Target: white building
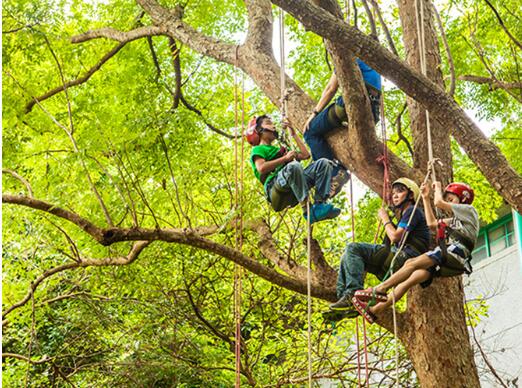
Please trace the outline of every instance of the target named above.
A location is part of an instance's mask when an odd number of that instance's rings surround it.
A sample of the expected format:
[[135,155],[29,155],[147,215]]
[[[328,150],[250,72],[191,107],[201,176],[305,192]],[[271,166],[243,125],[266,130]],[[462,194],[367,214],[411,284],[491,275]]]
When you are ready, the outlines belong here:
[[[510,387],[522,386],[522,216],[518,213],[504,208],[500,213],[500,217],[494,222],[481,228],[480,234],[473,255],[473,275],[464,279],[466,297],[468,301],[472,300],[474,304],[484,303],[487,307],[487,315],[480,318],[480,322],[470,334],[471,341],[476,352],[476,359],[482,387],[498,387],[502,386],[495,373],[499,376],[506,385]],[[481,355],[481,348],[485,356]]]

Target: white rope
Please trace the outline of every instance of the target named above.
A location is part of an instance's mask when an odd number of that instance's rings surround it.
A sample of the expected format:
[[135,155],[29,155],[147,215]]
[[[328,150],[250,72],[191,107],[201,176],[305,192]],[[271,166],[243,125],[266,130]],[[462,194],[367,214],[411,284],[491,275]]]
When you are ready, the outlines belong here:
[[286,118],[287,110],[286,97],[285,92],[286,94],[286,84],[285,53],[285,42],[284,35],[285,37],[284,26],[284,10],[280,9],[279,19],[280,35],[280,63],[281,61],[280,68],[281,68],[280,75],[281,100],[281,115],[282,119]]
[[[419,56],[421,72],[425,77],[427,75],[426,52],[425,36],[424,15],[424,4],[423,0],[415,0],[416,23],[419,52]],[[430,115],[428,110],[425,108],[425,115],[427,131],[428,155],[429,162],[433,161],[433,153],[431,133]],[[433,180],[437,180],[436,176],[435,167],[432,162],[432,169],[431,171]]]
[[[312,273],[311,266],[311,235],[310,212],[310,201],[308,197],[306,205],[307,209],[307,292],[307,324],[308,328],[307,332],[308,352],[308,386],[312,388],[312,325],[311,320],[312,311],[311,282]],[[280,37],[280,77],[281,99],[281,117],[283,121],[286,118],[287,112],[286,87],[285,58],[285,41],[284,18],[284,11],[280,9],[279,19]]]
[[311,352],[312,344],[312,326],[311,321],[312,309],[311,286],[311,279],[312,275],[311,266],[311,235],[310,212],[310,201],[308,197],[307,202],[307,258],[308,256],[307,265],[307,322],[308,330],[307,334],[308,346],[308,386],[311,388],[312,386],[312,350]]

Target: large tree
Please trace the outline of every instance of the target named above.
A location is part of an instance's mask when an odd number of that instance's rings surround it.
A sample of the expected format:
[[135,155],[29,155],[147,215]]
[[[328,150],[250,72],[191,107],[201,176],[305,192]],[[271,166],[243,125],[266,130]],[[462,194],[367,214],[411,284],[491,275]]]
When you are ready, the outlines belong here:
[[[272,284],[306,295],[306,266],[291,253],[294,239],[280,240],[282,219],[250,210],[245,224],[245,238],[254,238],[258,251],[237,249],[228,235],[238,215],[231,202],[231,164],[217,165],[220,158],[207,149],[219,149],[233,134],[224,128],[231,127],[230,114],[223,118],[212,104],[218,98],[232,100],[223,63],[241,70],[276,107],[281,102],[280,67],[273,54],[273,3],[288,12],[298,23],[322,38],[337,72],[350,121],[347,128],[340,128],[329,140],[337,156],[371,191],[383,193],[383,144],[376,134],[361,76],[353,59],[360,57],[398,87],[406,95],[411,134],[399,138],[412,140],[411,155],[396,148],[388,153],[391,179],[406,175],[420,182],[425,175],[428,158],[427,126],[425,110],[429,111],[433,153],[444,164],[437,168],[437,177],[446,183],[453,178],[451,137],[455,140],[499,195],[516,210],[522,211],[522,179],[495,144],[485,136],[454,99],[455,70],[450,60],[442,61],[436,27],[436,12],[430,0],[404,0],[397,3],[401,34],[380,24],[390,49],[352,24],[344,21],[339,3],[329,0],[247,0],[244,5],[226,2],[238,20],[247,20],[245,32],[241,22],[224,26],[210,16],[201,19],[200,11],[174,4],[163,5],[153,0],[138,0],[137,18],[131,22],[113,17],[115,27],[94,26],[88,31],[70,31],[72,44],[44,36],[25,49],[48,54],[44,63],[23,63],[43,72],[37,85],[16,66],[18,40],[8,40],[9,53],[4,77],[9,83],[7,98],[24,104],[8,104],[5,136],[7,160],[19,165],[3,171],[26,186],[26,194],[3,194],[3,202],[41,212],[52,225],[63,219],[79,228],[74,234],[61,223],[56,225],[71,247],[70,255],[31,281],[27,294],[7,305],[2,315],[7,325],[15,310],[33,300],[35,290],[47,279],[62,272],[94,266],[114,266],[131,264],[158,241],[192,247],[232,261]],[[427,291],[415,289],[409,293],[407,309],[397,316],[398,336],[409,355],[422,386],[478,386],[478,376],[467,334],[461,278],[439,280]],[[286,74],[288,116],[294,124],[301,127],[313,108],[313,99],[296,79],[304,76],[297,69],[293,78]],[[326,262],[319,243],[313,242],[313,297],[329,301],[335,300],[335,270]],[[462,76],[463,81],[490,85],[509,92],[508,98],[520,102],[520,82],[499,79],[479,51],[491,77]],[[186,170],[192,174],[210,174],[214,176],[191,184],[205,194],[191,197],[179,189],[180,177],[174,173]],[[114,86],[121,68],[114,74],[105,70],[115,55],[128,66],[137,68],[135,79],[119,79],[120,85]],[[124,49],[135,39],[146,43],[138,47],[152,58],[154,73],[140,72],[143,59]],[[182,80],[182,48],[188,60],[212,61],[204,77],[197,68]],[[150,77],[167,92],[147,102],[148,90],[137,91],[129,85],[150,82]],[[176,130],[177,120],[200,120],[211,132]],[[85,69],[80,57],[89,49],[104,51],[100,60]],[[375,11],[362,16],[371,32],[376,32],[375,16],[383,17],[377,3],[370,2]],[[423,25],[426,57],[426,76],[421,70],[418,28]],[[244,204],[245,209],[259,208],[263,196],[252,188]],[[47,143],[55,141],[52,149],[22,147],[27,136]],[[111,106],[111,94],[123,93],[129,90],[128,101]],[[506,32],[516,62],[520,52],[515,37]],[[248,383],[256,384],[245,355],[243,366]],[[443,72],[447,65],[452,80],[449,92],[445,92]],[[379,324],[392,331],[391,313],[380,317]],[[205,153],[194,152],[183,145],[206,145]],[[29,169],[17,152],[38,161]],[[74,69],[61,56],[72,60],[79,56],[80,65]],[[216,84],[208,88],[196,80],[213,78]],[[243,33],[241,43],[230,42],[230,36]],[[127,254],[120,255],[125,242],[133,242]],[[136,112],[132,100],[141,101],[143,112]],[[300,225],[285,225],[288,237]],[[84,251],[95,256],[110,255],[103,259],[85,258]],[[97,82],[97,87],[82,93],[82,88]],[[148,140],[138,144],[128,140],[142,137]],[[19,28],[33,31],[35,27],[29,23]],[[150,169],[149,179],[144,177],[143,166]],[[218,337],[227,342],[229,338],[217,330]],[[422,5],[424,21],[417,25]],[[45,129],[53,121],[59,130]],[[142,127],[144,133],[135,133],[130,129]],[[166,196],[154,193],[160,186]],[[110,133],[108,125],[122,133]],[[303,33],[294,25],[293,34]],[[205,101],[207,117],[201,111]],[[93,100],[98,105],[88,109]],[[167,170],[168,183],[162,175]],[[106,40],[119,42],[111,46]]]

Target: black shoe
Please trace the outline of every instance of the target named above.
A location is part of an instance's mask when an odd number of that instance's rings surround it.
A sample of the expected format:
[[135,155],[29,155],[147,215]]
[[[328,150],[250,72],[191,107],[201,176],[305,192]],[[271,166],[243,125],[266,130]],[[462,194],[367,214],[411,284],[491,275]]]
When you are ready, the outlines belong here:
[[350,178],[350,174],[347,170],[341,169],[340,169],[337,174],[333,177],[332,176],[329,195],[330,199],[331,198],[335,197],[349,180]]
[[329,306],[331,310],[344,311],[353,309],[354,311],[355,309],[351,300],[353,296],[354,295],[348,294],[346,294],[337,301]]
[[343,310],[345,311],[339,310],[329,310],[322,313],[323,319],[325,322],[329,322],[331,323],[340,321],[344,319],[350,319],[355,318],[359,315],[358,311],[354,308],[353,309]]

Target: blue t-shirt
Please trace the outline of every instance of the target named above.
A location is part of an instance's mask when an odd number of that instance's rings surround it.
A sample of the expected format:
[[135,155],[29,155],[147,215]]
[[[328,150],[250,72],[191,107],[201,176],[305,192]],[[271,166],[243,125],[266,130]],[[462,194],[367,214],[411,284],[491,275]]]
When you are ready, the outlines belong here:
[[[364,82],[374,88],[380,92],[382,88],[382,82],[380,74],[361,60],[357,58],[356,61],[361,71]],[[335,103],[340,106],[344,106],[344,101],[342,95],[338,96]]]
[[357,57],[356,61],[362,73],[363,79],[365,83],[371,86],[381,92],[382,86],[381,77],[379,73],[358,58]]
[[424,252],[418,252],[423,253],[429,249],[430,234],[429,229],[427,225],[424,213],[422,209],[418,207],[413,215],[412,219],[408,224],[408,222],[412,213],[414,206],[409,206],[403,213],[401,218],[397,226],[399,228],[403,228],[409,232],[404,251],[410,255],[418,255],[406,245],[414,238],[420,243],[424,244],[425,248]]

